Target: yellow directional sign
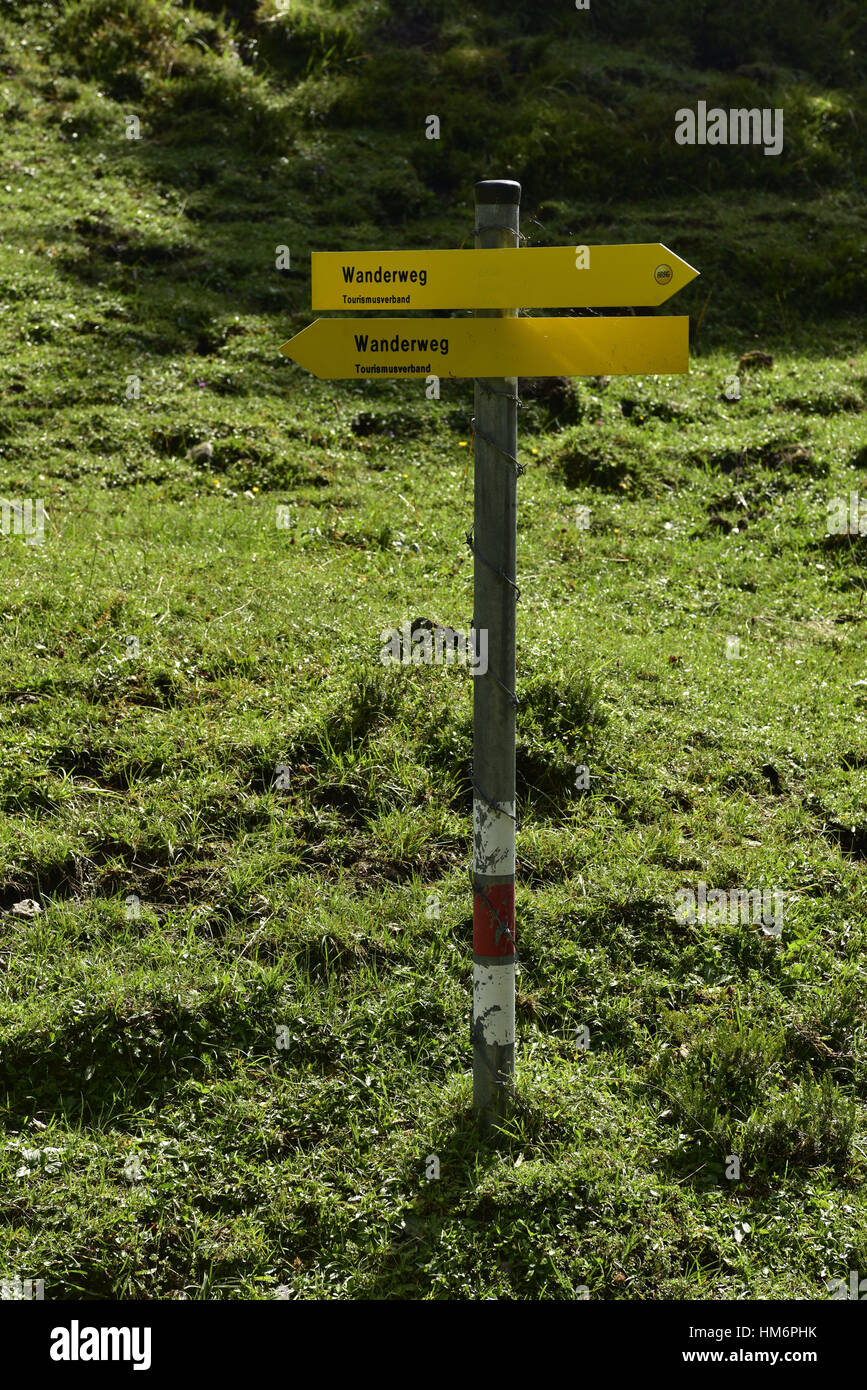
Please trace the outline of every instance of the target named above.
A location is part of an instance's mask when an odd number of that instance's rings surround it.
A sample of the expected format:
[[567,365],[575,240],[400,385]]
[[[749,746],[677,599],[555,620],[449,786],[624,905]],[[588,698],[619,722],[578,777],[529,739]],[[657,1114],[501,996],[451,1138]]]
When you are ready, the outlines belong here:
[[412,377],[416,376],[473,377],[612,375],[687,373],[688,369],[688,316],[594,317],[590,318],[538,317],[452,319],[319,319],[281,346],[281,352],[321,378]]
[[312,252],[312,310],[390,311],[459,308],[658,306],[700,274],[661,243],[516,249],[325,252]]

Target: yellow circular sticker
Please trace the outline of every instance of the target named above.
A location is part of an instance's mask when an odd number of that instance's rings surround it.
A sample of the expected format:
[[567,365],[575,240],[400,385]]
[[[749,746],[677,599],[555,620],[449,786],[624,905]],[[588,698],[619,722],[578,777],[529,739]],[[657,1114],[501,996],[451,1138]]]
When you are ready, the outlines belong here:
[[654,275],[656,282],[661,285],[669,283],[672,278],[672,268],[666,264],[660,264],[655,270]]

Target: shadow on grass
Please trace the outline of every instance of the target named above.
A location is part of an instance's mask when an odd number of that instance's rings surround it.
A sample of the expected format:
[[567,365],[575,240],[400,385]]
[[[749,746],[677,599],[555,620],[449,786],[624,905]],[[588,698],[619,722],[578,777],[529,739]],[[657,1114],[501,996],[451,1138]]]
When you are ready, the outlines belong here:
[[[425,1286],[426,1267],[438,1252],[443,1225],[462,1217],[462,1248],[489,1244],[494,1233],[496,1246],[519,1248],[526,1234],[517,1232],[513,1243],[509,1239],[510,1225],[524,1226],[528,1208],[515,1200],[515,1191],[478,1193],[477,1189],[485,1174],[503,1164],[504,1156],[525,1154],[528,1142],[535,1145],[545,1137],[565,1137],[540,1107],[534,1107],[518,1094],[502,1127],[483,1132],[473,1108],[466,1105],[445,1122],[431,1141],[431,1153],[407,1165],[399,1180],[401,1191],[418,1190],[405,1213],[401,1228],[391,1237],[387,1250],[377,1257],[377,1267],[352,1295],[364,1299],[416,1298]],[[578,1197],[589,1221],[592,1217],[589,1184],[573,1177],[567,1194],[571,1201]],[[439,1164],[439,1176],[428,1178],[425,1169],[435,1157]],[[492,1254],[494,1271],[506,1268],[496,1255]],[[520,1272],[509,1270],[510,1278],[520,1280]],[[461,1296],[444,1289],[441,1297]],[[579,1216],[578,1228],[585,1223]]]
[[13,1127],[37,1116],[61,1118],[67,1125],[102,1125],[172,1095],[185,1081],[214,1074],[205,1061],[206,1052],[221,1063],[229,1051],[262,1048],[262,1028],[244,1016],[240,1003],[228,1008],[213,1004],[196,1011],[161,1005],[123,1011],[107,1007],[92,1009],[43,1036],[30,1036],[3,1046],[2,1074],[7,1116]]

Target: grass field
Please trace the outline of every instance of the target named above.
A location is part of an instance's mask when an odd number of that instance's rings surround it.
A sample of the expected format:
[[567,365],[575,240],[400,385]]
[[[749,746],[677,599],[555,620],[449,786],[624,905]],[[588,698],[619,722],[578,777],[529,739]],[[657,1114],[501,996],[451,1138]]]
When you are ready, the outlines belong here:
[[[867,1269],[865,990],[867,811],[867,386],[863,96],[831,41],[753,75],[719,70],[675,36],[662,51],[606,31],[525,30],[517,7],[434,5],[432,35],[420,7],[300,5],[289,20],[273,6],[12,2],[0,18],[0,494],[44,504],[44,536],[0,535],[3,764],[0,776],[0,1063],[6,1134],[0,1153],[0,1276],[44,1279],[46,1298],[826,1298],[828,1281]],[[444,382],[437,401],[418,382],[319,382],[279,355],[279,344],[310,321],[309,250],[459,244],[471,235],[474,178],[521,177],[529,243],[663,240],[703,274],[665,309],[693,318],[690,375],[521,384],[518,654],[518,1077],[514,1110],[503,1134],[480,1141],[470,1108],[472,675],[460,667],[383,667],[381,632],[420,617],[466,631],[472,619],[472,384]],[[684,98],[754,89],[787,110],[787,153],[677,151],[670,115]],[[783,894],[782,933],[753,922],[680,921],[677,893],[700,885]],[[863,494],[864,533],[828,534],[829,504]],[[624,148],[593,159],[570,133],[615,131],[607,111],[622,113]],[[441,108],[462,122],[462,141],[425,142],[422,114]],[[664,121],[668,148],[644,169],[637,145]],[[839,6],[841,33],[857,33],[858,8]]]

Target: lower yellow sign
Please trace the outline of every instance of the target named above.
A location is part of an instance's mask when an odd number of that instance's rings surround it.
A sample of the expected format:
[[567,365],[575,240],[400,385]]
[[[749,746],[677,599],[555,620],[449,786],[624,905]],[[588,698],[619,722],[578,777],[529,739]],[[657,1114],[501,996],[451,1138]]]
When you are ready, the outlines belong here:
[[320,378],[409,377],[435,375],[441,377],[490,377],[668,374],[688,372],[688,316],[621,316],[592,318],[546,317],[440,319],[319,319],[281,346],[280,351]]

